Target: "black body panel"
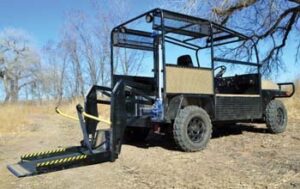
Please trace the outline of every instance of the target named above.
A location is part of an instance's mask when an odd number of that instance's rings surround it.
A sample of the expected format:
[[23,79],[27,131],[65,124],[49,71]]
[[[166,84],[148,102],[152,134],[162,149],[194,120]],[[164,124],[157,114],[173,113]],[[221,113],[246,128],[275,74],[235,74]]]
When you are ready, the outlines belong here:
[[216,91],[217,93],[228,94],[258,94],[259,92],[259,75],[257,74],[245,74],[243,75],[238,75],[230,77],[216,78],[215,79],[215,83]]
[[242,97],[236,96],[238,97],[228,96],[217,96],[216,99],[216,103],[215,110],[216,114],[215,121],[230,121],[237,120],[235,121],[244,120],[251,120],[258,119],[262,118],[262,101],[261,97]]

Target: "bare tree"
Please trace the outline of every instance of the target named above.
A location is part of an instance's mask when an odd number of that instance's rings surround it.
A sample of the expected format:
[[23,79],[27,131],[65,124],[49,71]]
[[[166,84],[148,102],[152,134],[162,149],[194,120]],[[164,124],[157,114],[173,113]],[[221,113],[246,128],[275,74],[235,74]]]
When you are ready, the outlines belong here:
[[[191,14],[211,19],[216,22],[233,28],[244,33],[250,37],[250,39],[254,41],[254,44],[260,45],[264,45],[264,51],[260,53],[261,61],[263,65],[263,73],[268,74],[274,69],[278,71],[284,64],[281,59],[282,55],[282,51],[286,45],[289,37],[295,36],[294,43],[298,44],[295,56],[295,62],[299,61],[300,55],[300,37],[299,39],[300,31],[299,22],[300,4],[299,0],[232,0],[206,0],[200,1],[196,0],[178,1],[167,0],[169,1],[162,3],[167,7]],[[239,47],[244,48],[253,49],[253,44],[251,45],[245,43]],[[252,52],[250,50],[241,52]]]
[[[105,77],[100,80],[107,80],[108,76],[106,70],[110,69],[109,65],[110,57],[110,33],[113,27],[128,20],[131,15],[127,10],[130,10],[132,5],[122,0],[115,0],[110,2],[109,6],[105,6],[97,1],[93,1],[93,6],[95,7],[96,15],[96,23],[102,23],[100,24],[96,24],[93,28],[95,34],[101,45],[98,52],[102,55],[99,62],[101,66],[100,73],[101,77]],[[138,73],[142,64],[141,63],[144,57],[144,52],[140,51],[131,50],[125,49],[120,49],[116,48],[114,54],[116,59],[114,68],[115,70],[119,67],[122,74],[132,74],[134,75]]]
[[61,42],[60,43],[62,50],[66,52],[69,67],[72,69],[69,69],[69,70],[73,76],[73,82],[74,86],[72,94],[72,96],[84,96],[85,88],[84,76],[84,72],[83,70],[86,65],[83,61],[82,55],[81,51],[82,47],[80,43],[74,30],[65,30],[63,38]]
[[50,41],[44,46],[43,51],[44,56],[43,69],[41,76],[42,89],[44,93],[44,95],[48,98],[53,98],[58,99],[60,102],[66,93],[67,89],[65,89],[67,85],[66,82],[69,76],[66,69],[67,63],[67,54],[61,46],[60,44],[56,44]]
[[0,65],[0,78],[4,86],[6,95],[5,102],[10,101],[14,102],[18,100],[19,92],[26,86],[32,85],[33,89],[35,85],[38,80],[37,75],[40,69],[40,58],[37,52],[30,44],[30,37],[22,31],[14,29],[4,29],[0,34],[0,52],[1,56]]
[[[69,12],[66,19],[66,23],[64,27],[64,34],[61,42],[66,52],[68,52],[69,56],[68,60],[71,61],[74,68],[73,73],[75,74],[76,88],[80,86],[84,86],[96,84],[109,85],[110,81],[110,33],[112,28],[126,20],[129,16],[127,11],[131,5],[120,0],[113,0],[110,4],[105,6],[97,1],[91,1],[94,8],[90,13],[88,13],[78,10]],[[116,49],[115,55],[120,59],[119,64],[123,69],[124,74],[128,74],[130,72],[137,72],[141,64],[142,55],[135,52],[125,50],[123,53],[120,49]],[[77,95],[77,88],[75,91]]]

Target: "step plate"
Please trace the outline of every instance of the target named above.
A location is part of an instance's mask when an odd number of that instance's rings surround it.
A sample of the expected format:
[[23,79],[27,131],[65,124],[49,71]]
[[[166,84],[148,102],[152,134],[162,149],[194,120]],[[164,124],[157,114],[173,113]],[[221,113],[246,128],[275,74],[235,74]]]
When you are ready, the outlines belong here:
[[29,176],[34,174],[34,170],[33,168],[29,166],[29,167],[24,164],[16,163],[18,164],[8,165],[7,167],[11,173],[12,172],[15,176],[20,177]]
[[78,163],[84,161],[88,156],[79,152],[74,152],[76,153],[71,153],[61,154],[54,156],[44,158],[29,160],[22,160],[16,164],[10,165],[7,167],[15,176],[20,177],[28,176],[32,175],[37,174],[48,169],[61,166],[62,167],[66,165],[70,165],[72,163]]

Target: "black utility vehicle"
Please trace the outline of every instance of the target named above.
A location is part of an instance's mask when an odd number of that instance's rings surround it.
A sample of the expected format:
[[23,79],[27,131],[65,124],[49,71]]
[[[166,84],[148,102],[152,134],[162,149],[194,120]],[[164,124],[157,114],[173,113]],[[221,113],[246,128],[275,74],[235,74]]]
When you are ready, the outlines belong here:
[[[25,176],[86,164],[92,164],[107,161],[114,161],[120,153],[123,139],[130,140],[144,140],[150,130],[167,133],[171,130],[175,141],[180,149],[184,151],[196,151],[204,149],[211,137],[212,126],[216,124],[233,124],[239,122],[264,122],[271,133],[280,133],[285,130],[287,123],[287,112],[283,103],[276,98],[292,97],[294,90],[294,83],[282,83],[274,84],[262,81],[260,71],[261,66],[255,44],[253,56],[245,59],[256,61],[232,60],[226,56],[218,57],[217,51],[223,46],[232,47],[236,44],[243,43],[252,43],[248,37],[240,33],[207,20],[160,9],[154,9],[132,19],[114,28],[111,33],[111,88],[100,86],[93,86],[87,95],[84,107],[77,105],[78,118],[66,115],[57,108],[57,112],[67,117],[79,120],[84,137],[79,146],[23,155],[18,164],[8,166],[9,170],[17,176]],[[115,73],[117,64],[116,49],[123,49],[123,48],[151,53],[152,57],[149,68],[153,76],[133,76]],[[111,112],[110,122],[99,117],[98,104],[109,104]],[[97,129],[97,124],[102,121],[110,125],[110,129]],[[174,59],[176,53],[181,52],[176,47],[190,50],[188,55],[184,53]],[[238,66],[246,66],[246,72],[242,74],[235,73]],[[211,54],[203,59],[199,54],[206,50]],[[174,58],[173,62],[167,62],[167,53]],[[138,29],[134,29],[135,23],[144,25]],[[282,89],[290,86],[292,90],[288,92]],[[168,45],[174,46],[168,51]],[[209,64],[202,65],[207,60]]]

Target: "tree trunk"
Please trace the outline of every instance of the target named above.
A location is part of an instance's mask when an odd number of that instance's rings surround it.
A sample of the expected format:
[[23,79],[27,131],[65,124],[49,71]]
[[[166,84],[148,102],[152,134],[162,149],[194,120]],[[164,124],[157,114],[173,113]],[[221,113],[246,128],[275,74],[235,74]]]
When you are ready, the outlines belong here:
[[10,101],[13,102],[17,102],[18,100],[18,94],[19,90],[18,83],[18,78],[13,79],[15,80],[11,80],[11,89],[10,94],[11,92],[11,97]]
[[9,102],[10,98],[10,93],[8,92],[6,92],[6,95],[4,101],[5,103]]

